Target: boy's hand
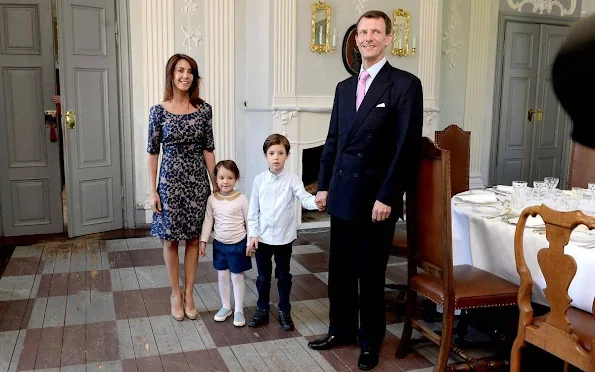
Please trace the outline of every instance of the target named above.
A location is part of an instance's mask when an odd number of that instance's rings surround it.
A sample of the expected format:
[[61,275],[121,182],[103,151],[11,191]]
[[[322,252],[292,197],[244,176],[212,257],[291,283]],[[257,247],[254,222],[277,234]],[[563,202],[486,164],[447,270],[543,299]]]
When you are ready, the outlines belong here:
[[252,251],[253,252],[255,252],[258,248],[258,237],[252,237],[250,240],[249,247]]
[[200,241],[202,242],[199,243],[199,252],[200,256],[206,256],[206,244],[208,243]]

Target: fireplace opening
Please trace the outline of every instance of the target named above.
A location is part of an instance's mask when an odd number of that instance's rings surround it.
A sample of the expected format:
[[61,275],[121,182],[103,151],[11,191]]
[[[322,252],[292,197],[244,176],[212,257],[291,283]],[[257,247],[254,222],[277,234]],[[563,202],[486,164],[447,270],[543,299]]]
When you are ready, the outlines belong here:
[[[302,178],[306,191],[313,195],[316,195],[318,188],[318,175],[320,167],[320,161],[323,151],[324,145],[302,150]],[[303,209],[302,212],[302,223],[317,222],[323,222],[331,220],[326,211],[321,212],[317,211],[311,211]]]

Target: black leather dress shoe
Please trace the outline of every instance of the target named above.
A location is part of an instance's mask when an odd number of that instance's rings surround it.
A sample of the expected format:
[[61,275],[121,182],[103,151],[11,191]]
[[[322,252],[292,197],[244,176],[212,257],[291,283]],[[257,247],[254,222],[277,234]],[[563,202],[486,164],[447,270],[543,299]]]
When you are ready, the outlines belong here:
[[252,319],[248,322],[249,327],[256,327],[260,326],[264,322],[268,321],[269,317],[269,312],[265,310],[257,309],[254,313]]
[[352,345],[356,343],[356,338],[348,338],[332,335],[327,335],[326,337],[308,342],[308,346],[312,349],[317,350],[329,350],[336,346],[345,345]]
[[369,347],[363,347],[361,351],[360,356],[358,362],[358,367],[360,370],[367,371],[371,370],[377,366],[379,362],[379,351]]
[[279,319],[282,329],[289,332],[294,330],[294,324],[290,314],[290,311],[279,311]]

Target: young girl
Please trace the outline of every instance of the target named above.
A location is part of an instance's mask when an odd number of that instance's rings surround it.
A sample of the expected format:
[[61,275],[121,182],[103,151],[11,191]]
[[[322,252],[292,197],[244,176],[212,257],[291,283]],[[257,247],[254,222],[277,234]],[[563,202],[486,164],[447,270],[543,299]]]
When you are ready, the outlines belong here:
[[231,160],[224,160],[217,163],[215,170],[215,177],[219,191],[209,196],[207,203],[207,207],[201,235],[200,250],[201,255],[204,255],[206,245],[212,229],[214,229],[213,240],[213,264],[218,273],[218,284],[222,303],[222,307],[214,317],[214,321],[223,321],[232,314],[230,303],[230,277],[233,284],[235,307],[234,319],[233,324],[238,327],[244,326],[245,322],[243,307],[245,288],[243,272],[252,268],[250,252],[247,248],[247,227],[248,199],[242,194],[233,189],[239,177],[239,170],[235,162]]

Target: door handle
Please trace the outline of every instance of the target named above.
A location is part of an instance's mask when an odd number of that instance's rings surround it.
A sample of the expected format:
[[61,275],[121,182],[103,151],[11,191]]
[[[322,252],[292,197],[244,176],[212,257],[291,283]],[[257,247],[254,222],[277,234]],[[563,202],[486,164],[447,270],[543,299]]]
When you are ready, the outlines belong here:
[[75,129],[76,125],[75,112],[73,111],[67,111],[66,114],[66,128],[69,129]]
[[45,110],[44,113],[45,123],[45,127],[47,128],[52,127],[56,127],[57,125],[57,111],[55,110]]
[[533,116],[537,111],[533,109],[529,109],[528,112],[528,121],[533,121]]

